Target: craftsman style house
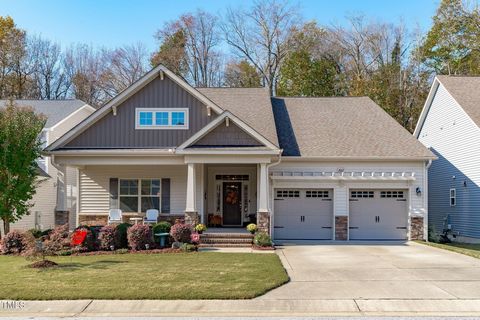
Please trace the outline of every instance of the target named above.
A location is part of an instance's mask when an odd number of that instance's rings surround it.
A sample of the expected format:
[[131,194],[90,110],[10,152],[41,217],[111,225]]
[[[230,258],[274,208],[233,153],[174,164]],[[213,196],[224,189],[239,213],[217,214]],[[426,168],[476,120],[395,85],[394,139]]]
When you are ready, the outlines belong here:
[[74,168],[78,173],[76,224],[105,224],[111,209],[121,209],[123,220],[142,215],[149,209],[158,209],[161,220],[182,216],[190,223],[200,222],[234,228],[256,221],[261,230],[270,232],[275,239],[400,240],[424,238],[427,215],[427,166],[435,156],[370,99],[365,97],[305,98],[271,98],[265,88],[194,88],[163,66],[158,66],[50,145],[44,150],[55,165]]

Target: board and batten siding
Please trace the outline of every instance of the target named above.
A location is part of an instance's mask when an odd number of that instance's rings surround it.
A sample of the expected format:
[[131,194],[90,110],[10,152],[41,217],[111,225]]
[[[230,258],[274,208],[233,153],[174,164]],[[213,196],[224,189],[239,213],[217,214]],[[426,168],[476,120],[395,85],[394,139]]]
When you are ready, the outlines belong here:
[[[158,77],[118,106],[116,115],[110,112],[67,144],[62,148],[167,148],[179,146],[216,117],[213,111],[209,117],[206,107],[196,98],[167,77],[162,80]],[[136,129],[136,108],[189,108],[189,129]]]
[[110,178],[129,179],[155,179],[170,178],[170,213],[175,214],[183,214],[185,209],[187,170],[186,166],[168,165],[170,166],[87,166],[80,170],[80,201],[79,214],[107,214],[110,208],[109,185]]
[[231,123],[227,126],[225,122],[219,124],[216,128],[211,131],[194,144],[194,146],[203,146],[201,147],[210,146],[264,146],[260,143],[254,138],[248,134],[242,129],[235,124]]
[[[429,208],[430,224],[438,232],[442,231],[444,218],[449,215],[453,231],[458,232],[460,236],[467,237],[480,238],[480,129],[465,112],[443,85],[439,84],[432,100],[430,108],[418,135],[418,139],[438,156],[438,160],[434,160],[429,170]],[[449,196],[450,188],[456,188],[457,195],[456,206],[451,207]]]
[[[409,214],[413,216],[421,216],[426,217],[427,213],[424,188],[425,182],[425,162],[422,161],[402,162],[306,162],[288,161],[288,158],[284,158],[283,162],[279,165],[272,168],[271,172],[281,171],[292,172],[335,172],[342,168],[347,172],[413,172],[416,180],[412,182],[404,181],[341,181],[312,181],[306,180],[302,181],[300,176],[298,180],[292,181],[273,181],[271,188],[323,188],[334,189],[334,214],[337,216],[349,215],[349,189],[401,189],[409,191],[408,197],[409,201]],[[416,195],[415,190],[418,186],[422,191],[421,195]],[[273,208],[273,199],[270,207]]]

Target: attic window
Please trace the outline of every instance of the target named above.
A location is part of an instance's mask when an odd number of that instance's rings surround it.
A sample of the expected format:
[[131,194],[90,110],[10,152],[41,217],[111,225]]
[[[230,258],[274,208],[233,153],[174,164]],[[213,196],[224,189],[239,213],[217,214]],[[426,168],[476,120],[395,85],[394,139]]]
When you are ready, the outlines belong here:
[[135,129],[188,129],[188,108],[136,108],[136,124]]

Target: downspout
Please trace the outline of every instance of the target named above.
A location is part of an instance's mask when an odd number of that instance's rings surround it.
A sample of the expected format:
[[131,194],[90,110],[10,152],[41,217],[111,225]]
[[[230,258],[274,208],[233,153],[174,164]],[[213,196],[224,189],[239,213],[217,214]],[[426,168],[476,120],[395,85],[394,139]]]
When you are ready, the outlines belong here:
[[[267,187],[269,194],[270,192],[270,171],[269,173],[270,168],[276,166],[281,163],[282,157],[283,149],[280,149],[278,155],[278,160],[275,162],[268,165],[267,166],[267,177],[268,175],[267,183]],[[273,233],[273,225],[272,220],[273,222],[272,215],[271,200],[269,196],[269,200],[267,204],[269,212],[270,212],[269,227],[271,236]]]
[[424,187],[424,207],[425,209],[424,224],[425,241],[429,243],[428,230],[429,220],[428,199],[428,173],[429,169],[432,164],[432,159],[431,159],[426,162],[425,168]]

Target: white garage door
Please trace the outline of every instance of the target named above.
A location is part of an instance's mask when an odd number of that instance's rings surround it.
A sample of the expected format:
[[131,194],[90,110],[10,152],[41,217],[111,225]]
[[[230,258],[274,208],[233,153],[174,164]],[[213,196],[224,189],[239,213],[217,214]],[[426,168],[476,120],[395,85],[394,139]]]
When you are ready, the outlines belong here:
[[274,238],[279,239],[314,240],[326,240],[332,238],[333,204],[333,190],[329,189],[275,189],[274,216]]
[[407,223],[408,219],[407,202],[407,190],[350,190],[350,209],[349,222],[350,240],[403,240],[407,239]]

